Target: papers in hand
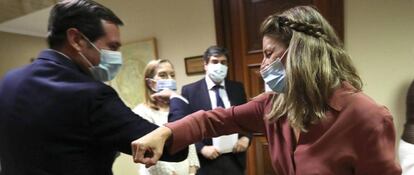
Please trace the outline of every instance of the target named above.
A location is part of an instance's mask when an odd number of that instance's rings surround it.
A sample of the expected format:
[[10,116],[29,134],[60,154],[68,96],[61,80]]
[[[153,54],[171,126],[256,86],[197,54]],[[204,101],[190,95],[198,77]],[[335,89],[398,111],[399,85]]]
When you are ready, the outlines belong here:
[[233,151],[233,148],[236,143],[238,140],[238,134],[230,134],[232,135],[228,135],[217,137],[212,139],[213,143],[213,145],[221,154],[225,153],[229,153]]

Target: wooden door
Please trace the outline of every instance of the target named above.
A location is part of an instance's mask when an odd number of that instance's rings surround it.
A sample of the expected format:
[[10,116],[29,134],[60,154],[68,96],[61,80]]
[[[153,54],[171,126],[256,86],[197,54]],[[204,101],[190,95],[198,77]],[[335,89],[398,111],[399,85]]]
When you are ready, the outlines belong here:
[[[343,0],[213,0],[214,4],[217,44],[228,49],[229,49],[229,72],[228,78],[234,80],[242,82],[244,84],[248,98],[251,99],[264,91],[264,83],[259,72],[260,63],[263,57],[261,48],[262,44],[261,37],[259,33],[260,24],[266,17],[270,15],[298,5],[311,5],[316,7],[321,13],[331,24],[337,32],[339,37],[343,39]],[[255,174],[260,175],[275,174],[271,166],[266,140],[264,136],[259,134],[255,134],[251,146],[248,151],[247,174]]]

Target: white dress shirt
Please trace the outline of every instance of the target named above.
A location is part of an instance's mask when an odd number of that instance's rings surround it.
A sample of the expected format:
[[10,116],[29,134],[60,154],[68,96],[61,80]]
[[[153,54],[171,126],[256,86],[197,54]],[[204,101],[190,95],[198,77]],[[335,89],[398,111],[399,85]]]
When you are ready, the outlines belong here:
[[[212,108],[213,109],[217,107],[217,101],[215,92],[213,89],[213,88],[216,84],[207,76],[205,78],[209,95]],[[225,89],[225,81],[223,80],[219,85],[223,87],[219,89],[219,94],[224,104],[225,108],[229,108],[231,106],[230,101],[228,97],[227,93]]]
[[[145,168],[144,164],[140,164],[138,170],[140,175],[165,175],[172,174],[174,171],[176,175],[189,175],[189,167],[192,166],[200,167],[199,161],[197,155],[194,143],[189,146],[188,158],[183,161],[179,162],[173,162],[159,161],[153,166],[149,168]],[[143,104],[139,104],[138,106],[133,109],[133,112],[139,115],[150,122],[160,126],[165,125],[168,121],[168,116],[169,112],[159,111],[153,109]],[[181,97],[181,99],[186,100]],[[179,96],[175,96],[179,98]]]
[[400,141],[399,148],[399,154],[400,162],[402,170],[402,175],[413,175],[414,173],[414,144],[408,143],[401,139]]

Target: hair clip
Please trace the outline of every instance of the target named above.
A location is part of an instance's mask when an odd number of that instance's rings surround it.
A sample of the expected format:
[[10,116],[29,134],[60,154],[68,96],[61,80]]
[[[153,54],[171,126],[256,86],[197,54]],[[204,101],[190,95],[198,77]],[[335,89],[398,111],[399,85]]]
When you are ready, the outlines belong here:
[[287,17],[281,16],[277,16],[277,20],[279,24],[279,25],[283,26],[287,26],[285,25],[290,21]]

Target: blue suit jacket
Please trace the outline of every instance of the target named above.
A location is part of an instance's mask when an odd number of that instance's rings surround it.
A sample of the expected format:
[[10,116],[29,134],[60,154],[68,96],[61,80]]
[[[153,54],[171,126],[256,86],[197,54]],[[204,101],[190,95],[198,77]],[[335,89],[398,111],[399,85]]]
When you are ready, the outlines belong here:
[[[32,174],[37,175],[50,174],[63,175],[67,174],[80,175],[112,175],[111,169],[117,150],[131,155],[131,141],[136,139],[157,128],[155,124],[150,123],[133,113],[120,99],[116,92],[110,87],[101,82],[94,80],[61,54],[51,50],[41,52],[38,59],[28,66],[10,71],[0,83],[0,153],[3,175],[15,175]],[[162,158],[165,160],[182,160],[186,158],[186,149],[175,156],[166,155]]]
[[[184,110],[189,110],[189,114],[195,112],[199,110],[212,110],[211,102],[208,91],[206,82],[204,78],[196,82],[183,86],[182,91],[182,96],[186,98],[189,102],[189,106]],[[244,89],[243,84],[238,82],[229,80],[225,80],[225,89],[229,98],[231,106],[240,105],[246,103],[246,97]],[[212,139],[208,138],[210,139],[205,139],[201,142],[197,142],[196,145],[197,152],[199,153],[199,159],[202,166],[211,160],[204,158],[200,153],[201,149],[206,145],[212,145]],[[234,160],[238,160],[237,161],[241,169],[245,169],[245,153],[240,153],[236,154],[229,154],[230,156],[234,156]],[[251,138],[251,134],[247,133],[242,133],[244,134],[239,134],[239,137],[244,136]],[[169,119],[172,121],[178,119]]]

